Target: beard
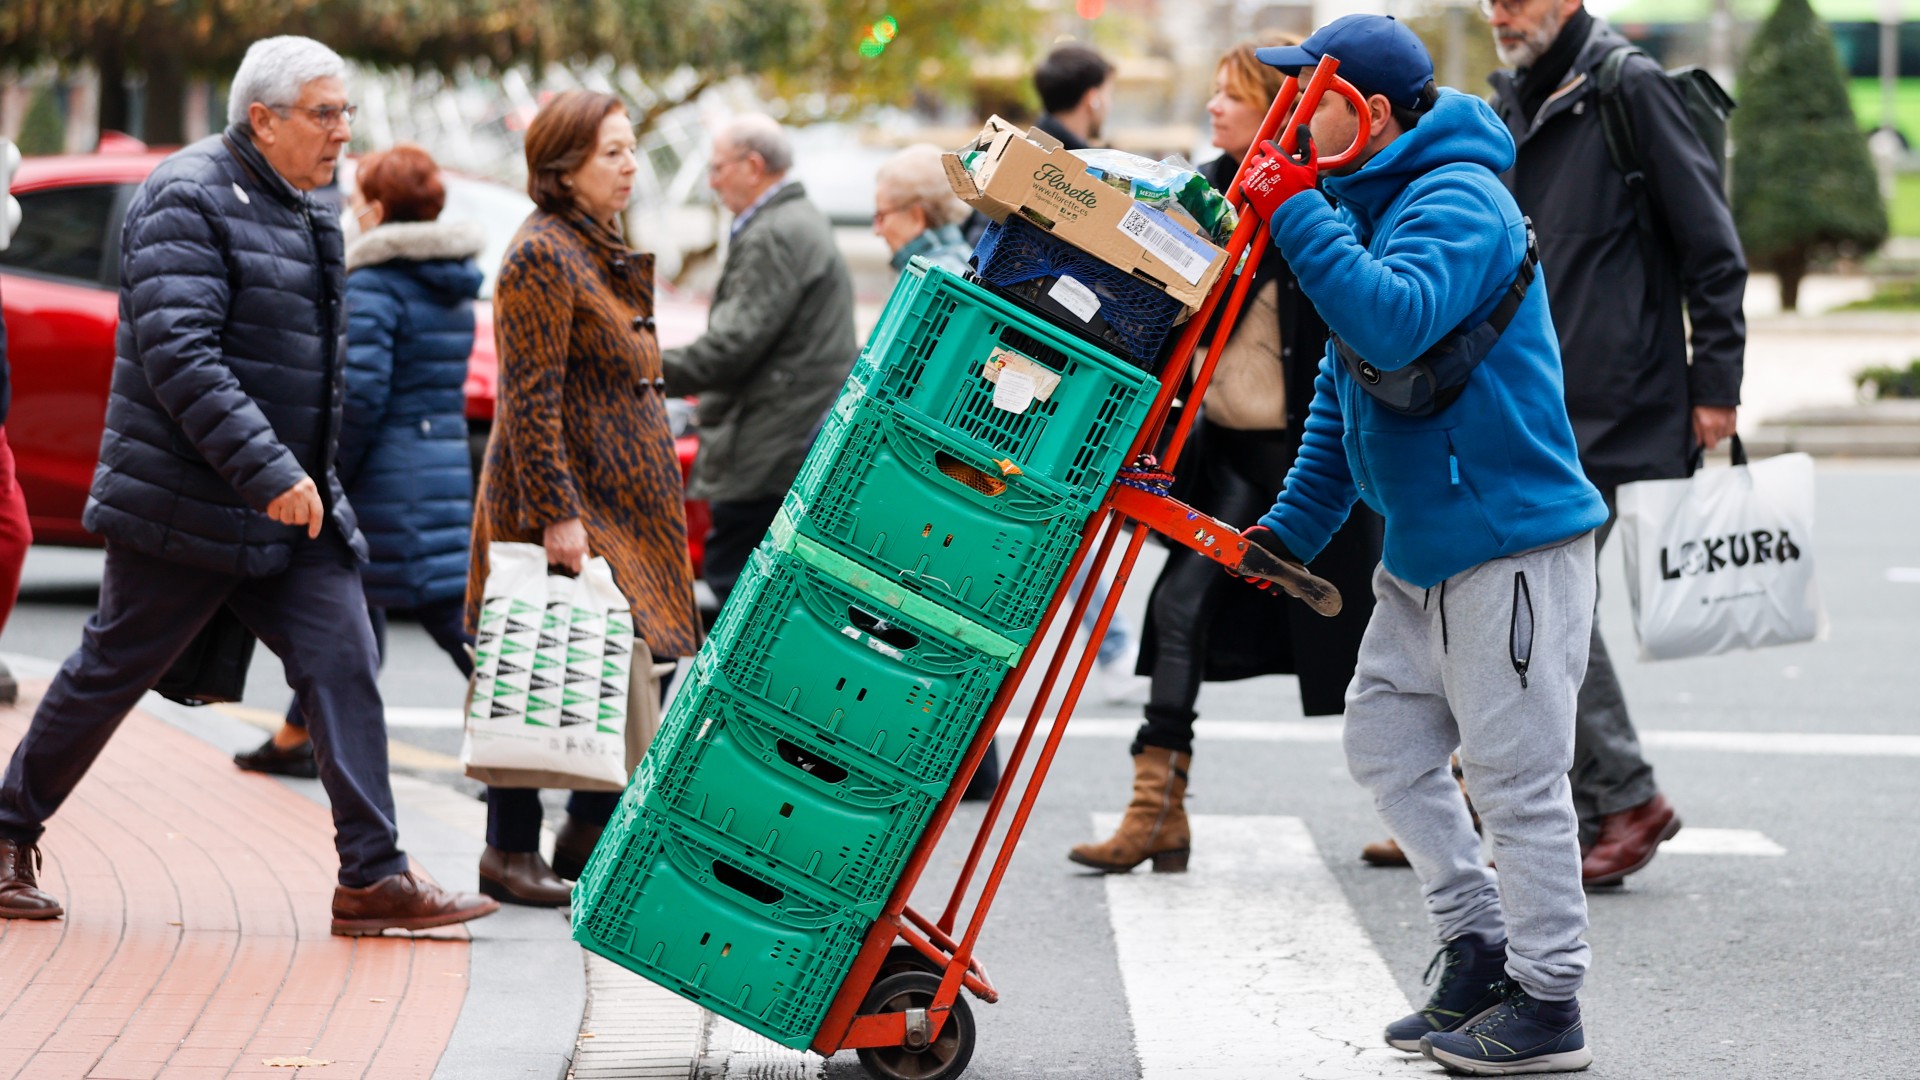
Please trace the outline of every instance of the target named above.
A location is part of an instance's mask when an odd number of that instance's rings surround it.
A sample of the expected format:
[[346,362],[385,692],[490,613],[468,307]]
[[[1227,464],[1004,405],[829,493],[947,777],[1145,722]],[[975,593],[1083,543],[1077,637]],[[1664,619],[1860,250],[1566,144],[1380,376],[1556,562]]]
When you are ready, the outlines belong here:
[[1557,37],[1565,22],[1556,6],[1549,9],[1540,25],[1531,31],[1505,39],[1497,29],[1494,33],[1494,47],[1501,62],[1512,67],[1522,69],[1531,67],[1547,50]]

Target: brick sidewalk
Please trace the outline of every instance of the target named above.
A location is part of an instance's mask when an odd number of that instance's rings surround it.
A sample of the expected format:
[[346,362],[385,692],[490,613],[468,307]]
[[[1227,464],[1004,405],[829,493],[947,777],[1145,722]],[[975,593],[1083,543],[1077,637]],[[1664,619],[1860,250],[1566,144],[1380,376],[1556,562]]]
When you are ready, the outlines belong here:
[[[428,1077],[440,1060],[466,997],[470,939],[461,926],[415,937],[337,938],[327,932],[336,866],[329,813],[271,778],[240,772],[215,748],[138,711],[129,717],[84,782],[47,828],[43,885],[67,907],[66,918],[50,922],[0,921],[0,1080],[309,1075],[327,1080]],[[0,760],[4,760],[24,733],[40,684],[23,686],[21,707],[0,709]],[[266,1059],[301,1057],[329,1062],[306,1070],[266,1066]]]

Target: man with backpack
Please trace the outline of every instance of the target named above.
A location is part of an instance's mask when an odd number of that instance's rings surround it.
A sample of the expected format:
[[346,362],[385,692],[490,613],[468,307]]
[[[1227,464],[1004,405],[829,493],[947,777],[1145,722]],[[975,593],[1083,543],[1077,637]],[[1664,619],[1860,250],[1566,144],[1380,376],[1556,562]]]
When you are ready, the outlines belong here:
[[[1273,508],[1246,535],[1271,551],[1312,559],[1361,500],[1385,519],[1382,561],[1372,580],[1375,601],[1347,697],[1343,738],[1349,769],[1413,863],[1440,946],[1438,986],[1425,1008],[1386,1026],[1385,1041],[1461,1072],[1484,1075],[1581,1070],[1591,1062],[1577,1000],[1589,959],[1575,815],[1569,792],[1575,702],[1585,666],[1594,598],[1592,530],[1607,517],[1603,500],[1581,473],[1565,405],[1557,343],[1525,219],[1498,175],[1513,165],[1513,139],[1483,100],[1434,86],[1431,60],[1415,34],[1386,16],[1351,14],[1324,27],[1300,45],[1259,50],[1262,62],[1296,73],[1331,55],[1364,98],[1364,108],[1330,93],[1317,106],[1303,160],[1291,160],[1266,142],[1249,157],[1242,188],[1334,337],[1320,363],[1299,453]],[[1455,748],[1500,867],[1489,869],[1448,763]],[[1336,154],[1358,141],[1358,158],[1328,173],[1322,195],[1312,144]]]
[[[1535,227],[1564,366],[1567,404],[1585,473],[1605,497],[1610,515],[1596,537],[1603,544],[1612,524],[1615,489],[1624,482],[1688,476],[1698,448],[1711,448],[1734,433],[1746,338],[1742,306],[1747,269],[1723,187],[1726,97],[1703,71],[1667,73],[1576,0],[1482,0],[1501,60],[1515,69],[1493,75],[1494,104],[1518,146],[1516,162],[1504,178]],[[1584,883],[1612,886],[1646,865],[1680,824],[1644,757],[1596,620],[1578,707],[1572,784],[1581,823]]]

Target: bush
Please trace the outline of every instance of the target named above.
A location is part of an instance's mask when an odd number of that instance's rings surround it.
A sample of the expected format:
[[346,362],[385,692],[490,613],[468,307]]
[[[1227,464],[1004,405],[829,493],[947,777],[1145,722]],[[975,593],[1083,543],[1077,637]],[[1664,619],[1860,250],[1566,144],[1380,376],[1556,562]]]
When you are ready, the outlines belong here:
[[1779,275],[1783,309],[1796,310],[1799,283],[1813,261],[1864,254],[1878,247],[1888,236],[1888,219],[1866,143],[1853,118],[1839,59],[1830,33],[1805,0],[1781,0],[1752,41],[1738,80],[1744,99],[1732,118],[1734,215],[1751,265]]
[[1866,397],[1873,399],[1909,399],[1920,398],[1920,359],[1916,359],[1904,370],[1886,366],[1867,368],[1855,374],[1856,385]]

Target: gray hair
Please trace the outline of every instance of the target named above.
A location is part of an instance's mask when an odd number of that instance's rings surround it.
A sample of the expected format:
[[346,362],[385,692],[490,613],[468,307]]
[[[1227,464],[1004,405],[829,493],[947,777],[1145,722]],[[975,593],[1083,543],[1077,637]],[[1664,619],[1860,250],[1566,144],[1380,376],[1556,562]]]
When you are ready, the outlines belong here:
[[331,77],[346,80],[347,64],[333,49],[308,37],[287,35],[260,39],[249,47],[233,79],[229,102],[228,120],[231,125],[249,126],[249,107],[256,102],[275,109],[294,105],[305,86],[314,80]]
[[765,114],[748,113],[731,118],[719,131],[716,141],[724,142],[743,152],[750,152],[761,156],[768,173],[778,176],[791,170],[794,155],[790,138],[777,122]]
[[930,144],[922,143],[907,147],[886,160],[877,171],[875,181],[876,193],[885,192],[893,196],[901,208],[918,207],[925,213],[929,228],[961,223],[971,210],[955,196],[947,177],[940,148]]

